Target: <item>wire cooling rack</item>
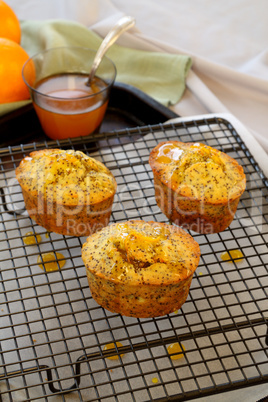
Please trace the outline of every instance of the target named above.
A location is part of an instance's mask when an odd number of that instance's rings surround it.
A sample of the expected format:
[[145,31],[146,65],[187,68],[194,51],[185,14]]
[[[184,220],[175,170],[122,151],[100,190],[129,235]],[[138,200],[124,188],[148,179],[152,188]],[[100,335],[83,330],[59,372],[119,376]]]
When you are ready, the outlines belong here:
[[[126,401],[171,400],[181,401],[262,383],[268,382],[267,348],[267,294],[268,186],[267,181],[234,127],[227,120],[212,118],[172,124],[150,126],[98,135],[89,138],[16,146],[0,150],[1,163],[0,182],[1,188],[0,255],[1,338],[0,359],[0,400],[5,401]],[[200,264],[194,276],[189,296],[182,309],[167,316],[149,319],[130,318],[106,311],[92,299],[80,253],[84,238],[77,238],[48,233],[32,221],[25,210],[20,189],[14,177],[14,170],[20,160],[32,150],[48,147],[80,150],[102,161],[113,172],[118,184],[111,221],[134,219],[168,221],[157,207],[154,196],[153,177],[148,161],[149,153],[158,142],[169,139],[202,142],[228,153],[242,165],[247,176],[247,189],[242,197],[234,220],[228,229],[218,234],[203,235],[191,233],[200,245],[202,255]],[[60,252],[66,261],[65,267],[53,272],[46,272],[37,265],[37,257],[45,251]],[[243,261],[222,261],[221,253],[234,249],[242,250]],[[28,231],[41,235],[42,242],[32,245],[24,245],[23,238]],[[181,359],[173,359],[169,346],[178,342],[183,351]],[[119,342],[114,350],[103,350],[106,344]]]

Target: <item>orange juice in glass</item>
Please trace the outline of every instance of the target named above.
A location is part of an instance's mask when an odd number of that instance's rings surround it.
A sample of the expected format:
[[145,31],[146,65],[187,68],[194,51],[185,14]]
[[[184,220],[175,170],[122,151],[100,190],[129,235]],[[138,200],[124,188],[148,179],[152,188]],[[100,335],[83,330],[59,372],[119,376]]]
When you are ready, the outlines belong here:
[[[75,47],[64,47],[62,48],[54,48],[38,54],[27,61],[23,68],[23,77],[29,89],[34,107],[42,127],[47,136],[53,139],[61,139],[88,135],[96,131],[100,126],[106,111],[109,99],[110,91],[116,76],[116,69],[112,61],[106,57],[104,57],[90,85],[87,84],[88,74],[96,52],[90,49]],[[34,64],[35,72],[35,80],[34,84],[29,82],[30,70]]]

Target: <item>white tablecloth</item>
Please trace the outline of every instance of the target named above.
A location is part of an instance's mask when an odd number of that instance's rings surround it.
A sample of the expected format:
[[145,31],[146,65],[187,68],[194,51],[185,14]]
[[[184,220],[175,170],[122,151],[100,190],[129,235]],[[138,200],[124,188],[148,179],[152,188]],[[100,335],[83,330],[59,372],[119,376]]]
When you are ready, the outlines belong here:
[[267,47],[268,29],[267,19],[268,11],[268,0],[227,0],[223,1],[203,0],[79,0],[34,0],[8,0],[20,19],[39,19],[62,18],[77,21],[92,29],[103,37],[120,16],[127,14],[136,17],[136,27],[122,36],[117,43],[131,47],[142,49],[166,51],[192,55],[193,66],[187,80],[187,89],[182,100],[173,108],[182,116],[189,116],[204,113],[230,112],[238,118],[250,131],[268,153],[268,51]]
[[[136,26],[121,37],[117,43],[139,49],[164,51],[191,55],[194,64],[187,79],[187,89],[182,99],[173,109],[183,117],[205,113],[215,113],[230,112],[244,124],[264,149],[268,152],[268,51],[267,47],[268,29],[267,17],[268,13],[268,0],[227,0],[223,1],[207,0],[70,0],[6,0],[20,19],[42,19],[63,18],[77,21],[92,29],[101,36],[105,36],[114,23],[124,14],[133,15],[136,19]],[[217,395],[217,400],[223,402],[241,401],[254,402],[265,396],[268,392],[265,386],[259,386],[233,392]],[[205,402],[214,401],[216,397],[205,397]],[[262,158],[267,156],[263,153]]]

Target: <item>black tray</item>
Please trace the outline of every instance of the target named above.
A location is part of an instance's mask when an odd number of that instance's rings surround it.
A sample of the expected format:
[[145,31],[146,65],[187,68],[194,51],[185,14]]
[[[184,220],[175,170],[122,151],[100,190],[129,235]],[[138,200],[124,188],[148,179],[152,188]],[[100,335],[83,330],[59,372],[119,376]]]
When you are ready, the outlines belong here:
[[[178,115],[149,96],[140,90],[132,86],[121,83],[115,83],[112,89],[109,104],[102,124],[100,128],[99,132],[104,132],[140,126],[162,123],[171,118],[178,117]],[[0,119],[0,147],[4,147],[16,144],[24,144],[34,141],[36,142],[46,140],[50,140],[43,131],[32,105],[30,104],[6,115]]]

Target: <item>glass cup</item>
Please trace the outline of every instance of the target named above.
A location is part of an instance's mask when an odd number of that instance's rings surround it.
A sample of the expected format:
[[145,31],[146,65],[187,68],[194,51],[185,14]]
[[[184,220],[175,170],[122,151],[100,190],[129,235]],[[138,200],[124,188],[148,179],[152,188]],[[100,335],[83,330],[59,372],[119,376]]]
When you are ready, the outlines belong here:
[[83,136],[90,134],[98,130],[102,122],[108,104],[110,92],[116,77],[116,68],[113,62],[105,56],[103,58],[90,85],[86,85],[89,73],[96,51],[91,49],[79,47],[60,47],[46,50],[30,58],[24,65],[22,72],[23,79],[28,87],[34,107],[42,127],[47,136],[53,139],[59,139]]

